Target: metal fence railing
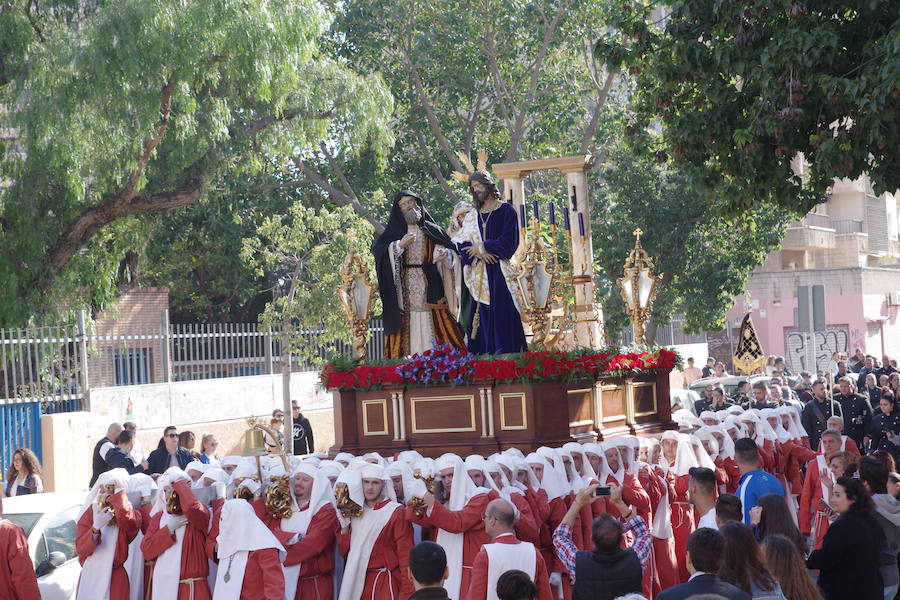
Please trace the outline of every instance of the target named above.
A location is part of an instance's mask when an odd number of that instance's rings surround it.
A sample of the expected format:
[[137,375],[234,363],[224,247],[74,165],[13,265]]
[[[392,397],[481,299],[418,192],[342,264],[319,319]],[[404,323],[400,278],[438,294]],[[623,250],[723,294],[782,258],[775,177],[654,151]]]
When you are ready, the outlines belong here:
[[[667,324],[658,326],[653,343],[659,346],[668,346],[703,343],[707,342],[706,332],[695,334],[686,333],[683,328],[684,319],[682,315],[677,315]],[[624,328],[617,340],[606,340],[610,343],[620,346],[628,346],[632,344],[634,339],[631,327]]]
[[12,463],[13,454],[17,448],[29,448],[34,451],[40,461],[42,458],[42,445],[40,421],[41,411],[41,405],[37,402],[21,403],[0,405],[0,463],[4,472]]
[[[108,326],[92,327],[82,314],[76,325],[24,328],[0,329],[0,404],[38,402],[42,404],[44,413],[64,412],[83,409],[88,390],[92,388],[271,374],[282,372],[281,339],[278,331],[263,329],[254,323],[202,324],[168,324],[168,312],[164,310],[158,327],[126,328]],[[299,332],[299,352],[292,353],[290,363],[291,372],[316,370],[330,354],[352,355],[352,345],[342,342],[324,343],[324,329]],[[367,353],[372,360],[383,357],[384,336],[381,319],[373,319]]]

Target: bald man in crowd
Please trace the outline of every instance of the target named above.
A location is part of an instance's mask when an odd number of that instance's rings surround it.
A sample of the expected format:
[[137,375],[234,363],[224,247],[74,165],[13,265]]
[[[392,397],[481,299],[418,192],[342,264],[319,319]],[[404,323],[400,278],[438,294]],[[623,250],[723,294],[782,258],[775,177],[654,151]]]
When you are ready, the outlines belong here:
[[497,600],[497,582],[504,573],[511,570],[521,570],[528,574],[537,587],[539,600],[552,600],[547,571],[543,558],[533,544],[518,540],[514,532],[515,508],[507,499],[499,498],[491,501],[486,508],[484,518],[485,533],[491,537],[493,543],[485,544],[476,556],[470,585],[463,592],[463,600]]

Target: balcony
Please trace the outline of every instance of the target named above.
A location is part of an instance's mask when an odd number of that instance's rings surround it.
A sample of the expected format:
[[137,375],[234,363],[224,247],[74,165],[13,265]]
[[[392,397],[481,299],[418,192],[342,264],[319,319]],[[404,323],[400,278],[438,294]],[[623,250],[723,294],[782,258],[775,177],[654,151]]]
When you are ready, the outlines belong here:
[[[804,224],[802,221],[791,226],[787,229],[787,234],[782,242],[781,246],[783,250],[794,250],[798,251],[819,250],[827,250],[835,248],[835,230],[829,227],[816,226]],[[811,216],[807,215],[804,220]]]
[[834,220],[831,222],[831,226],[835,231],[835,233],[839,235],[857,233],[863,233],[863,221],[859,220],[849,219],[847,220]]

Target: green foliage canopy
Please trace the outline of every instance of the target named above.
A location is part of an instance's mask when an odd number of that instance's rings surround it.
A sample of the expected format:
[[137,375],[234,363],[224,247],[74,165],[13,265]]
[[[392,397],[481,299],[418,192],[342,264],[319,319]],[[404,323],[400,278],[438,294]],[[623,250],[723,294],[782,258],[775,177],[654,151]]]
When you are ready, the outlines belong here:
[[147,234],[145,217],[214,198],[223,174],[256,174],[268,159],[353,138],[352,150],[371,148],[377,156],[390,141],[386,126],[393,102],[377,76],[361,77],[319,52],[318,44],[330,17],[315,0],[276,3],[266,0],[206,0],[198,3],[175,0],[141,0],[99,1],[67,12],[65,2],[48,3],[42,13],[35,3],[18,0],[0,6],[0,31],[14,40],[0,65],[0,103],[6,103],[8,124],[15,129],[22,152],[5,152],[0,161],[0,178],[13,183],[1,190],[0,322],[19,324],[40,309],[85,299],[96,304],[114,297],[118,261],[134,242]]
[[[783,0],[675,0],[667,4],[664,19],[655,3],[628,0],[609,27],[616,33],[604,36],[596,45],[597,56],[635,77],[632,120],[626,129],[634,147],[662,162],[672,159],[692,175],[708,196],[728,197],[728,208],[735,214],[769,198],[799,216],[818,202],[836,177],[855,179],[867,172],[877,194],[900,189],[900,17],[896,2],[885,0],[858,2]],[[790,161],[801,152],[810,166],[801,177],[791,168]]]

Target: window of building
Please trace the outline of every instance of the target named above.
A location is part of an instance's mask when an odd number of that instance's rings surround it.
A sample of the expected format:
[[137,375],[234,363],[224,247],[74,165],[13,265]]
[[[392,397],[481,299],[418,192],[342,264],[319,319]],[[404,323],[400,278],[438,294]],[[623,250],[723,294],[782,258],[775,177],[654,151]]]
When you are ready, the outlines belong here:
[[115,377],[115,385],[119,386],[128,385],[137,385],[150,383],[150,351],[147,347],[137,349],[117,350],[114,357]]

